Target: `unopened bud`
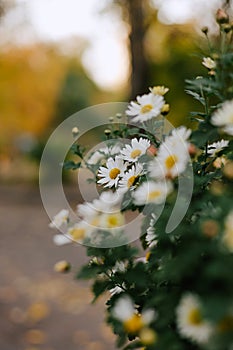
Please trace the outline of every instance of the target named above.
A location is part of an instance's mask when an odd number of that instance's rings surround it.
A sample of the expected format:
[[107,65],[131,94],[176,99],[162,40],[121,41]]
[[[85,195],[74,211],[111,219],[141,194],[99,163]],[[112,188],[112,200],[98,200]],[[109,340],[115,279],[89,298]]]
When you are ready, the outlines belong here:
[[232,28],[231,24],[225,23],[227,24],[223,24],[222,26],[222,30],[226,33],[229,33],[232,29]]
[[225,160],[224,156],[220,157],[217,157],[213,163],[213,166],[217,169],[221,169],[222,166],[226,164],[226,158]]
[[154,145],[150,145],[149,148],[148,147],[146,154],[147,152],[147,155],[151,156],[155,156],[156,155],[158,150]]
[[221,24],[228,23],[229,23],[229,17],[226,12],[222,9],[218,9],[216,15],[216,19],[217,23]]
[[121,119],[122,118],[122,114],[121,113],[117,113],[116,115],[117,119]]
[[109,129],[105,129],[104,132],[106,136],[109,136],[111,134],[111,130]]
[[202,31],[205,35],[208,34],[208,30],[209,30],[207,26],[206,26],[201,29]]
[[210,187],[210,190],[213,195],[219,196],[223,194],[224,190],[224,186],[222,182],[216,180],[214,181],[213,181]]
[[151,345],[157,342],[158,337],[156,332],[150,328],[143,328],[140,333],[139,336],[141,341],[143,345]]
[[161,110],[161,114],[165,116],[166,115],[169,113],[170,109],[170,105],[168,104],[164,104]]
[[233,179],[233,161],[230,161],[226,162],[226,163],[223,169],[223,173],[225,176],[226,177],[231,180]]
[[219,60],[219,54],[217,53],[213,53],[212,56],[213,60],[216,60],[214,61]]
[[70,263],[66,262],[68,261],[63,260],[58,262],[54,265],[54,269],[56,272],[65,273],[69,271],[71,267]]
[[195,156],[197,154],[198,150],[196,146],[194,144],[190,143],[188,147],[188,151],[191,156]]
[[113,123],[112,122],[114,121],[114,117],[109,117],[109,122]]
[[217,75],[215,74],[217,73],[213,70],[210,70],[208,73],[208,75],[213,76]]
[[79,132],[79,131],[78,127],[74,127],[72,130],[73,137],[77,136]]
[[214,237],[218,234],[219,230],[219,226],[217,222],[215,220],[209,219],[211,220],[205,220],[207,221],[203,222],[201,228],[204,235],[210,238]]

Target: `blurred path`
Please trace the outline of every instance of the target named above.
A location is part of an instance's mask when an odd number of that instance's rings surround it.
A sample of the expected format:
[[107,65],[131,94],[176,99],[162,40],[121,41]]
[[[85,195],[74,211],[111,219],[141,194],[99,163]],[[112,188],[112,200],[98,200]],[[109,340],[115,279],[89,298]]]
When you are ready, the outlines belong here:
[[[43,208],[37,188],[24,185],[12,185],[4,186],[0,185],[0,310],[1,314],[0,323],[0,350],[7,350],[115,350],[114,337],[109,329],[103,324],[104,316],[104,300],[100,300],[96,305],[90,305],[92,297],[87,283],[74,281],[74,273],[63,275],[58,274],[53,271],[53,267],[56,262],[63,259],[68,260],[76,267],[85,262],[85,250],[82,246],[72,245],[57,247],[53,244],[52,238],[53,234],[52,230],[48,228],[49,219]],[[68,187],[67,192],[72,200],[72,189]],[[73,198],[76,203],[78,198]]]

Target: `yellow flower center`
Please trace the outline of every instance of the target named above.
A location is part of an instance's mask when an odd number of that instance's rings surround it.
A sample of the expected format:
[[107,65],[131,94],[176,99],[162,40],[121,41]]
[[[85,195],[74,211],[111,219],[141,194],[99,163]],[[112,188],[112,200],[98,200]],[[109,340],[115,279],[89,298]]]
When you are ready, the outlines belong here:
[[130,156],[132,156],[130,157],[134,159],[140,156],[142,152],[141,150],[137,149],[136,149],[132,151]]
[[149,201],[150,200],[153,200],[160,196],[161,195],[161,191],[157,190],[150,192],[148,196]]
[[132,317],[124,322],[124,328],[126,331],[126,332],[135,334],[136,333],[140,331],[144,326],[141,316],[137,314],[134,314]]
[[140,112],[143,114],[150,112],[153,108],[153,105],[149,104],[147,104],[143,106],[142,107]]
[[170,170],[171,169],[173,168],[176,163],[178,159],[179,158],[175,155],[171,155],[167,157],[165,161],[166,168]]
[[202,317],[199,309],[195,308],[191,310],[188,316],[188,320],[191,325],[199,325],[202,321]]
[[132,176],[128,179],[127,184],[128,188],[130,188],[134,183],[137,178],[138,177],[134,175]]
[[83,228],[75,228],[73,229],[72,229],[70,233],[73,239],[75,240],[79,240],[84,238],[86,230]]
[[117,177],[120,173],[120,169],[118,168],[114,168],[110,170],[109,175],[110,179],[116,179]]

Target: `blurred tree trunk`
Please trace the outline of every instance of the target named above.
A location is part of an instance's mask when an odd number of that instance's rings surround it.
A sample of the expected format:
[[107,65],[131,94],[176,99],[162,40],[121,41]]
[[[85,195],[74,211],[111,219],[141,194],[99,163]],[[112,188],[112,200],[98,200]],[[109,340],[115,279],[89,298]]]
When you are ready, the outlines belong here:
[[146,2],[142,0],[127,0],[128,14],[129,24],[130,28],[129,39],[130,50],[131,68],[131,90],[130,94],[131,99],[135,99],[136,95],[144,93],[147,89],[148,77],[148,66],[145,55],[144,44],[145,35],[146,31],[145,26],[145,18],[143,2]]
[[135,99],[136,95],[144,93],[148,87],[148,64],[146,59],[145,54],[144,44],[146,31],[147,29],[145,24],[149,6],[148,0],[114,0],[114,3],[121,7],[123,20],[128,24],[129,30],[129,53],[131,70],[130,83],[130,98]]

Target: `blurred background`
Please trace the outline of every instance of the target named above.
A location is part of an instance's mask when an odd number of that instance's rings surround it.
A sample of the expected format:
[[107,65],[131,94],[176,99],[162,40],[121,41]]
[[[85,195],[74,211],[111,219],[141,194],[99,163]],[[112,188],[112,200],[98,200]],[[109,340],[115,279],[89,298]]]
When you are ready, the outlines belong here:
[[[48,218],[41,204],[38,187],[38,167],[43,148],[50,134],[65,118],[86,107],[106,102],[126,101],[148,91],[148,87],[156,85],[167,85],[170,89],[167,99],[171,106],[169,118],[173,125],[188,124],[188,113],[194,106],[192,99],[184,93],[185,80],[205,73],[205,68],[200,66],[200,58],[206,48],[202,27],[207,25],[213,36],[217,29],[214,19],[216,11],[220,6],[231,6],[230,1],[212,0],[84,0],[0,0],[0,228],[0,308],[2,315],[0,322],[0,348],[4,350],[62,350],[66,347],[70,350],[115,349],[113,335],[103,324],[104,316],[103,299],[95,306],[90,306],[91,296],[87,284],[73,281],[73,275],[61,276],[52,271],[55,261],[66,258],[77,267],[85,261],[85,250],[79,246],[68,246],[60,248],[53,245],[52,234],[48,228]],[[74,196],[71,183],[67,183],[66,187],[71,201],[77,203],[80,199]]]

